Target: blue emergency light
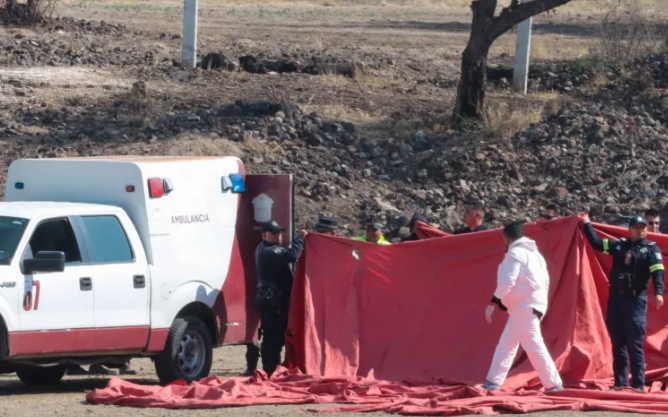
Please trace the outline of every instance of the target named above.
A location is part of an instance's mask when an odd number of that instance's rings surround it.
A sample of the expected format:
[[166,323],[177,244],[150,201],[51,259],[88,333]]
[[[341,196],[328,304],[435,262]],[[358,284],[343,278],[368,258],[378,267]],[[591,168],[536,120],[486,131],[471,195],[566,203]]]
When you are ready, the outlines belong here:
[[244,176],[238,173],[234,173],[229,175],[229,177],[222,177],[222,186],[223,192],[230,190],[233,193],[241,193],[245,192],[245,187]]
[[232,187],[232,192],[235,193],[241,193],[245,192],[245,186],[244,177],[242,174],[236,173],[232,173],[234,174],[230,174],[230,178]]

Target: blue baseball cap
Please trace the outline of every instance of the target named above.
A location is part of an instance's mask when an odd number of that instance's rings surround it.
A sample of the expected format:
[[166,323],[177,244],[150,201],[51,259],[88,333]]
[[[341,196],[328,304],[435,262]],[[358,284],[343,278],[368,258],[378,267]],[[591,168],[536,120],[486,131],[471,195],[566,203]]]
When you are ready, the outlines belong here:
[[639,216],[636,215],[631,218],[629,222],[629,227],[634,227],[638,225],[639,224],[643,224],[641,225],[647,226],[647,223],[643,217]]

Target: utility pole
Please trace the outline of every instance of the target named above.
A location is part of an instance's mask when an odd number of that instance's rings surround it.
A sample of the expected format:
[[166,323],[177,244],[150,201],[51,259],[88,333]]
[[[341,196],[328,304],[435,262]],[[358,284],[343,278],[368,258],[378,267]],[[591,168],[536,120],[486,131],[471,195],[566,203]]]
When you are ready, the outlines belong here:
[[184,0],[183,34],[182,53],[182,63],[185,68],[195,68],[197,60],[197,31],[198,9],[198,0]]
[[[527,93],[530,58],[532,23],[533,18],[529,18],[518,25],[517,29],[516,46],[514,67],[513,76],[513,89],[518,92],[525,94]],[[525,3],[532,0],[522,0],[521,3]]]

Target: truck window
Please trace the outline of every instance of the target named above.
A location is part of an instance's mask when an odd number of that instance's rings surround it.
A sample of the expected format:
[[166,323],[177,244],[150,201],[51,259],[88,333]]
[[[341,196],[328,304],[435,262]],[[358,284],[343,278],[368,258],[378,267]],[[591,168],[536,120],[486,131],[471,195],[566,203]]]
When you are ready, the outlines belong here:
[[60,251],[65,253],[65,257],[66,263],[74,263],[82,261],[78,244],[73,229],[68,219],[57,219],[45,221],[38,225],[29,242],[30,250],[27,256],[33,255],[41,251]]
[[82,220],[88,232],[89,237],[93,247],[95,263],[125,263],[134,261],[133,253],[126,234],[117,217],[113,216],[84,216]]
[[0,216],[0,265],[9,265],[16,251],[19,242],[23,234],[28,223],[28,219]]

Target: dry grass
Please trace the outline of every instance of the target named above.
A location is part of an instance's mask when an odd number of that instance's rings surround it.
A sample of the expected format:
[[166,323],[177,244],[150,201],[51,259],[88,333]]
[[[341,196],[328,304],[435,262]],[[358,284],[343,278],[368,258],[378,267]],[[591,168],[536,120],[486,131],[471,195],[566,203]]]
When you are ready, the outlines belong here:
[[531,58],[536,59],[547,59],[554,55],[554,50],[552,49],[553,43],[550,38],[540,37],[533,37],[531,44],[530,54]]
[[244,144],[248,149],[264,155],[282,155],[284,152],[284,150],[280,143],[258,138],[252,135],[252,133],[248,131],[244,131]]
[[319,84],[326,88],[328,87],[333,88],[343,88],[350,87],[353,81],[349,78],[344,77],[340,75],[328,74],[330,75],[323,75],[316,77]]
[[322,115],[332,120],[337,120],[350,122],[361,126],[373,124],[380,122],[380,118],[373,114],[361,109],[340,104],[328,105],[308,105],[301,105],[300,107],[304,113],[310,113],[314,112]]
[[532,37],[531,48],[531,59],[574,59],[589,54],[591,51],[590,41],[579,38],[564,37],[562,38],[551,35],[537,35]]
[[172,156],[235,156],[240,157],[244,154],[241,148],[237,143],[228,140],[217,138],[213,138],[209,136],[200,134],[191,134],[189,133],[180,135],[169,141],[166,145],[162,144],[160,146],[165,148],[165,155]]
[[[348,6],[389,6],[434,7],[461,8],[469,8],[472,0],[362,0],[321,0],[317,1],[309,0],[262,0],[261,2],[258,0],[201,0],[202,4],[221,5],[246,4],[285,5],[297,5],[301,4],[314,5],[318,5],[327,7]],[[579,11],[599,11],[601,7],[608,5],[615,0],[574,0],[560,8]],[[628,0],[636,2],[646,7],[650,7],[665,8],[665,0]],[[509,5],[512,0],[501,0],[497,3],[499,8],[505,7]]]
[[377,73],[366,70],[362,70],[358,68],[355,74],[355,81],[362,86],[380,88],[394,87],[398,87],[403,84],[399,81]]
[[[618,0],[576,0],[562,6],[562,9],[567,10],[572,10],[580,12],[593,12],[600,13],[601,9],[609,7]],[[647,9],[648,11],[653,9],[666,11],[666,0],[624,0],[630,3],[634,3]]]
[[517,133],[526,129],[533,123],[538,123],[543,120],[546,115],[553,113],[557,110],[560,104],[559,95],[555,93],[541,93],[526,97],[518,98],[491,100],[488,103],[487,111],[484,122],[484,130],[488,137],[499,140],[505,140],[510,138]]
[[[655,14],[642,4],[642,0],[611,0],[611,4],[603,10],[601,28],[602,40],[599,46],[599,54],[609,61],[622,66],[635,60],[640,57],[661,51],[666,46],[665,42],[668,41],[668,28],[663,21],[662,27],[657,27]],[[668,1],[664,6],[664,10],[668,10]]]
[[[594,45],[593,39],[579,38],[571,36],[556,36],[553,34],[547,34],[537,33],[532,36],[531,45],[531,59],[561,59],[568,60],[578,58],[590,54]],[[493,45],[491,51],[491,56],[505,55],[512,57],[515,55],[516,37],[515,33],[508,33],[497,40]]]
[[313,43],[316,49],[321,50],[323,49],[323,42],[321,38],[322,37],[316,36],[313,39]]
[[393,87],[405,87],[408,85],[404,82],[384,75],[379,73],[366,70],[362,70],[358,68],[353,79],[338,75],[323,75],[318,77],[318,81],[326,88],[342,89],[349,88],[362,88],[372,89],[376,88],[381,89]]

